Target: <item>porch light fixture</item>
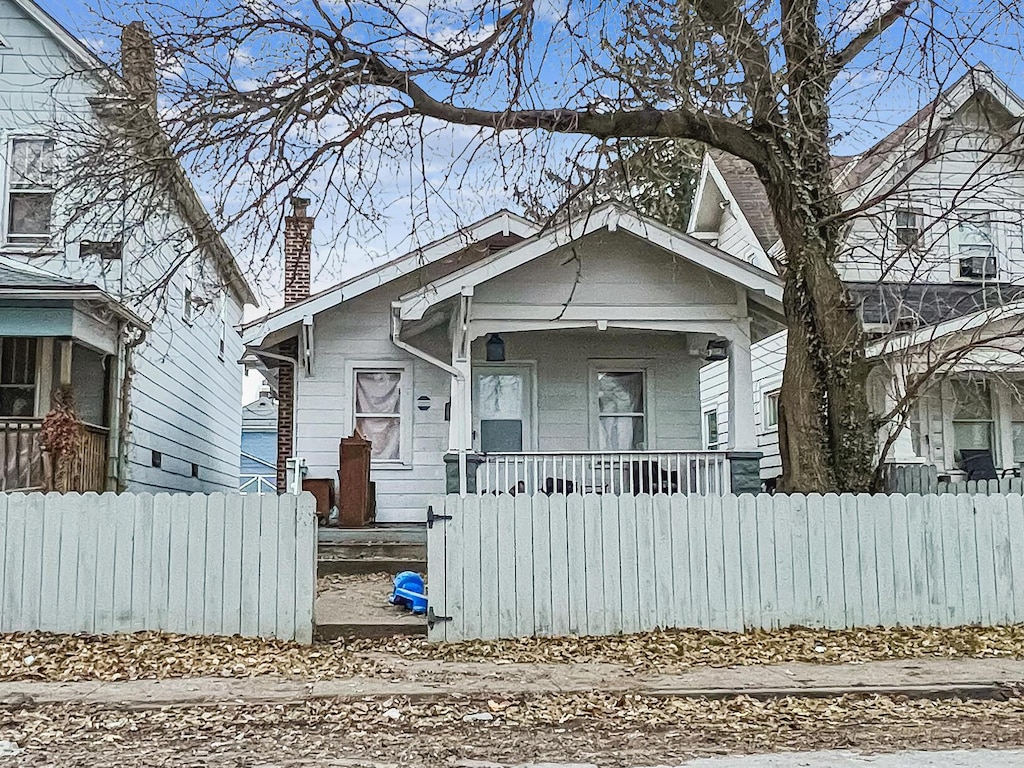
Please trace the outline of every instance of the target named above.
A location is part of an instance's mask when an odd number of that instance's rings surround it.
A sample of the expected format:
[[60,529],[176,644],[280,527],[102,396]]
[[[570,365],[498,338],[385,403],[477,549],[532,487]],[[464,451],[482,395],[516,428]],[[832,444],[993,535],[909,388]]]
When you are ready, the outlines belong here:
[[491,362],[503,362],[506,360],[505,349],[505,345],[504,341],[499,334],[494,333],[489,336],[486,342],[486,361]]
[[705,359],[710,362],[726,360],[728,357],[728,341],[724,339],[713,339],[708,342],[705,354]]

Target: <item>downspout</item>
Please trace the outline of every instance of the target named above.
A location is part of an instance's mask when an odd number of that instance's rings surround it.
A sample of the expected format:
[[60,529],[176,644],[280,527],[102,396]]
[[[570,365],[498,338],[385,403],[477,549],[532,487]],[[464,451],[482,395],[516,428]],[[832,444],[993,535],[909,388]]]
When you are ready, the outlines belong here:
[[[400,339],[402,321],[397,307],[392,306],[391,341],[395,346],[428,363],[445,371],[465,387],[466,381],[464,373],[459,369]],[[459,481],[460,495],[464,497],[467,492],[467,466],[466,449],[463,445],[458,451],[459,465]],[[464,415],[460,414],[460,431],[464,431],[461,421]]]

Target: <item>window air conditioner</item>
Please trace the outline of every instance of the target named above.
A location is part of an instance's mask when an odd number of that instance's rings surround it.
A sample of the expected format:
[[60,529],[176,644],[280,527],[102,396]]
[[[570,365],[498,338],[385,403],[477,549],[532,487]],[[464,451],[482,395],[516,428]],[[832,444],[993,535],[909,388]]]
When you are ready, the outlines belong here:
[[960,277],[980,279],[985,278],[995,278],[997,274],[996,260],[994,256],[973,256],[960,259],[959,263]]

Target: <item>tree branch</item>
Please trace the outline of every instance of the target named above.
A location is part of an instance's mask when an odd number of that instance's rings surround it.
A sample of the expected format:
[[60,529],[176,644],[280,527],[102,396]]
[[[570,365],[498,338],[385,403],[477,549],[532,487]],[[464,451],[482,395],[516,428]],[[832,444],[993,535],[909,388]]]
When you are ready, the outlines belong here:
[[767,122],[778,108],[774,98],[775,90],[772,85],[772,71],[768,52],[758,33],[744,15],[740,6],[733,0],[695,0],[694,7],[698,15],[722,35],[744,69],[744,90],[747,94],[755,121]]
[[862,31],[843,49],[832,56],[829,62],[832,77],[834,77],[870,44],[898,20],[906,16],[907,12],[916,0],[896,0],[890,8],[871,23]]
[[411,113],[455,124],[478,126],[496,131],[542,130],[552,133],[587,135],[604,140],[612,138],[675,138],[696,140],[717,148],[748,161],[757,167],[763,166],[767,158],[766,150],[750,130],[720,117],[683,109],[663,110],[648,109],[631,111],[619,110],[604,112],[564,108],[493,111],[459,106],[435,99],[409,75],[393,68],[372,55],[367,57],[358,82],[342,82],[341,89],[358,85],[376,85],[394,89],[406,95],[411,101]]

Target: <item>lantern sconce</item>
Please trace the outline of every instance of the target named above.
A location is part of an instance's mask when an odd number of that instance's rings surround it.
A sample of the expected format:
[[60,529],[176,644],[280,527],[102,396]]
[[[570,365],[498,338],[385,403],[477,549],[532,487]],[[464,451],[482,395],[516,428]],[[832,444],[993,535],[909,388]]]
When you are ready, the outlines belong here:
[[729,344],[726,339],[713,339],[708,342],[705,354],[705,361],[712,362],[726,360],[728,357],[728,348]]
[[506,360],[505,347],[505,343],[499,334],[493,333],[488,338],[485,345],[486,349],[486,361],[491,362],[503,362]]

